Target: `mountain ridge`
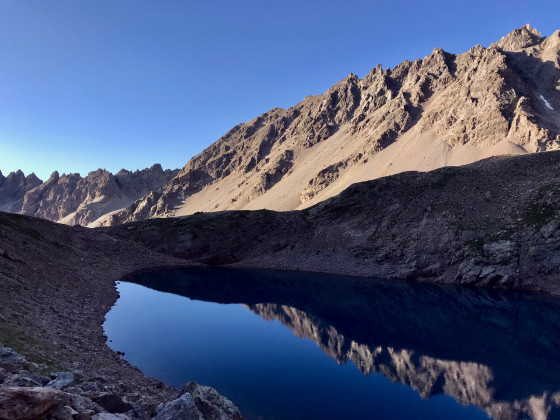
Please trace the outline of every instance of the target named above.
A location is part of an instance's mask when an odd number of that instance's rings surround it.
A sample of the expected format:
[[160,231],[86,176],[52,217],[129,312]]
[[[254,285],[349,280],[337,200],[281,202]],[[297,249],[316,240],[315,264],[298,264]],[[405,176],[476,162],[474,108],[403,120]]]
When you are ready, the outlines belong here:
[[305,208],[337,194],[353,183],[409,170],[423,171],[468,163],[494,155],[529,153],[559,149],[560,143],[560,30],[546,38],[528,24],[485,48],[478,45],[461,54],[451,54],[437,47],[425,59],[407,60],[393,68],[384,70],[379,64],[361,79],[351,74],[320,95],[308,97],[289,109],[275,108],[246,123],[237,125],[202,152],[191,159],[169,183],[101,222],[106,225],[157,217],[178,216],[204,211],[266,208],[276,210],[289,210]]
[[91,227],[114,225],[152,218],[179,216],[202,212],[267,209],[285,211],[310,207],[342,192],[352,184],[412,170],[423,172],[446,166],[459,166],[492,156],[523,154],[560,149],[560,30],[547,37],[526,24],[486,48],[478,45],[461,54],[451,54],[438,47],[422,59],[406,60],[393,68],[384,69],[379,64],[362,78],[352,74],[336,83],[323,94],[308,96],[289,109],[274,108],[246,123],[238,124],[176,171],[163,171],[159,165],[133,173],[121,170],[115,175],[103,170],[93,171],[84,178],[76,174],[60,175],[56,170],[44,184],[33,174],[26,176],[20,171],[4,176],[0,173],[0,210],[30,215],[68,224],[83,224]]
[[104,169],[89,172],[87,176],[82,177],[77,173],[73,173],[60,175],[58,171],[54,171],[44,183],[33,173],[27,176],[20,170],[10,173],[6,178],[0,171],[0,210],[33,216],[67,224],[77,224],[88,225],[97,220],[100,216],[122,208],[151,191],[163,185],[177,174],[178,170],[163,170],[160,164],[155,164],[151,167],[133,172],[123,169],[114,175]]

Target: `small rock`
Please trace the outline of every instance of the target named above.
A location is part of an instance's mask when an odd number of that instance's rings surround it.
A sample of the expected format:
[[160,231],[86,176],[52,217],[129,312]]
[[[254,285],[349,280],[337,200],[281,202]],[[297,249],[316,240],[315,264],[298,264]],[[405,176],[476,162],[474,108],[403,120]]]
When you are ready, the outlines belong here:
[[66,394],[65,405],[69,405],[80,413],[94,412],[95,413],[102,411],[104,409],[95,403],[90,399],[80,395],[74,394]]
[[204,420],[200,412],[197,408],[194,401],[189,393],[185,393],[179,398],[173,401],[166,403],[162,409],[157,414],[154,418],[154,420],[173,420],[177,419],[188,420]]
[[70,372],[56,372],[51,374],[51,381],[45,385],[46,388],[50,388],[62,390],[63,389],[74,385],[74,375]]
[[99,388],[95,382],[85,382],[81,384],[81,388],[86,392],[91,392],[89,391],[98,392],[99,390]]
[[12,374],[11,377],[4,379],[3,384],[4,387],[42,387],[42,384],[32,379],[18,375],[19,374]]
[[23,377],[28,378],[40,384],[39,386],[44,386],[50,381],[49,378],[35,373],[30,372],[26,370],[19,370],[18,374]]
[[193,399],[197,408],[207,420],[243,420],[242,414],[232,401],[221,395],[212,387],[201,385],[191,380],[182,390],[182,392],[188,392]]
[[66,406],[60,405],[51,415],[51,419],[56,420],[73,420],[78,414],[79,413],[72,408],[72,407],[65,405]]
[[487,201],[491,200],[492,196],[492,193],[490,191],[486,191],[484,195],[484,199]]
[[65,392],[69,394],[79,395],[83,395],[84,391],[81,387],[72,386],[64,389]]

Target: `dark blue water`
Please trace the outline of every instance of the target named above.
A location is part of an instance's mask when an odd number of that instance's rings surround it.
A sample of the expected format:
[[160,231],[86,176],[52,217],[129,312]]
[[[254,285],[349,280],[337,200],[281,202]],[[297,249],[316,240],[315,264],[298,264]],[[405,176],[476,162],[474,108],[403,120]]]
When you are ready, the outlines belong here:
[[[536,415],[514,406],[546,392],[552,409],[556,409],[552,394],[560,389],[556,373],[549,370],[560,366],[557,355],[550,357],[550,350],[560,342],[556,321],[560,320],[560,311],[555,301],[521,295],[404,284],[394,285],[369,280],[307,274],[222,270],[175,270],[138,274],[117,285],[121,296],[109,314],[104,327],[112,348],[126,353],[125,358],[148,375],[180,388],[190,380],[212,386],[236,403],[248,418],[285,419],[365,419],[376,418],[409,419],[482,419],[502,404],[512,408],[521,419]],[[549,312],[542,320],[542,309]]]

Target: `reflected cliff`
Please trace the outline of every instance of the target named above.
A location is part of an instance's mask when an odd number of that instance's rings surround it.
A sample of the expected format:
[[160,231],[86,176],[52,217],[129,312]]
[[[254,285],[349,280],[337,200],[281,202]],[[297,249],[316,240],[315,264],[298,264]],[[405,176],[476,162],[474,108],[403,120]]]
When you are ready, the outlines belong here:
[[560,418],[560,302],[546,297],[491,290],[477,290],[412,283],[390,283],[369,279],[313,274],[263,271],[213,269],[168,269],[155,274],[148,272],[131,275],[122,280],[194,299],[223,303],[242,303],[266,320],[276,319],[302,337],[315,341],[322,351],[342,364],[351,360],[366,376],[373,372],[380,373],[394,382],[399,382],[412,387],[424,398],[445,393],[465,405],[474,404],[495,419],[527,418],[542,419]]

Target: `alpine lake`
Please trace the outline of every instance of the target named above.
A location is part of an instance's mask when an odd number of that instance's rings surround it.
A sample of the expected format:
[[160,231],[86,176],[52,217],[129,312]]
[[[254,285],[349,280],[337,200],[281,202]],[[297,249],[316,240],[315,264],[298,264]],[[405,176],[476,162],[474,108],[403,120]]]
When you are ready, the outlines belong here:
[[236,404],[247,419],[513,419],[560,418],[560,300],[526,293],[402,282],[392,282],[376,279],[309,273],[213,268],[171,268],[128,275],[118,285],[120,297],[106,317],[104,327],[111,349],[125,353],[124,358],[148,375],[180,389],[190,380],[213,387]]

